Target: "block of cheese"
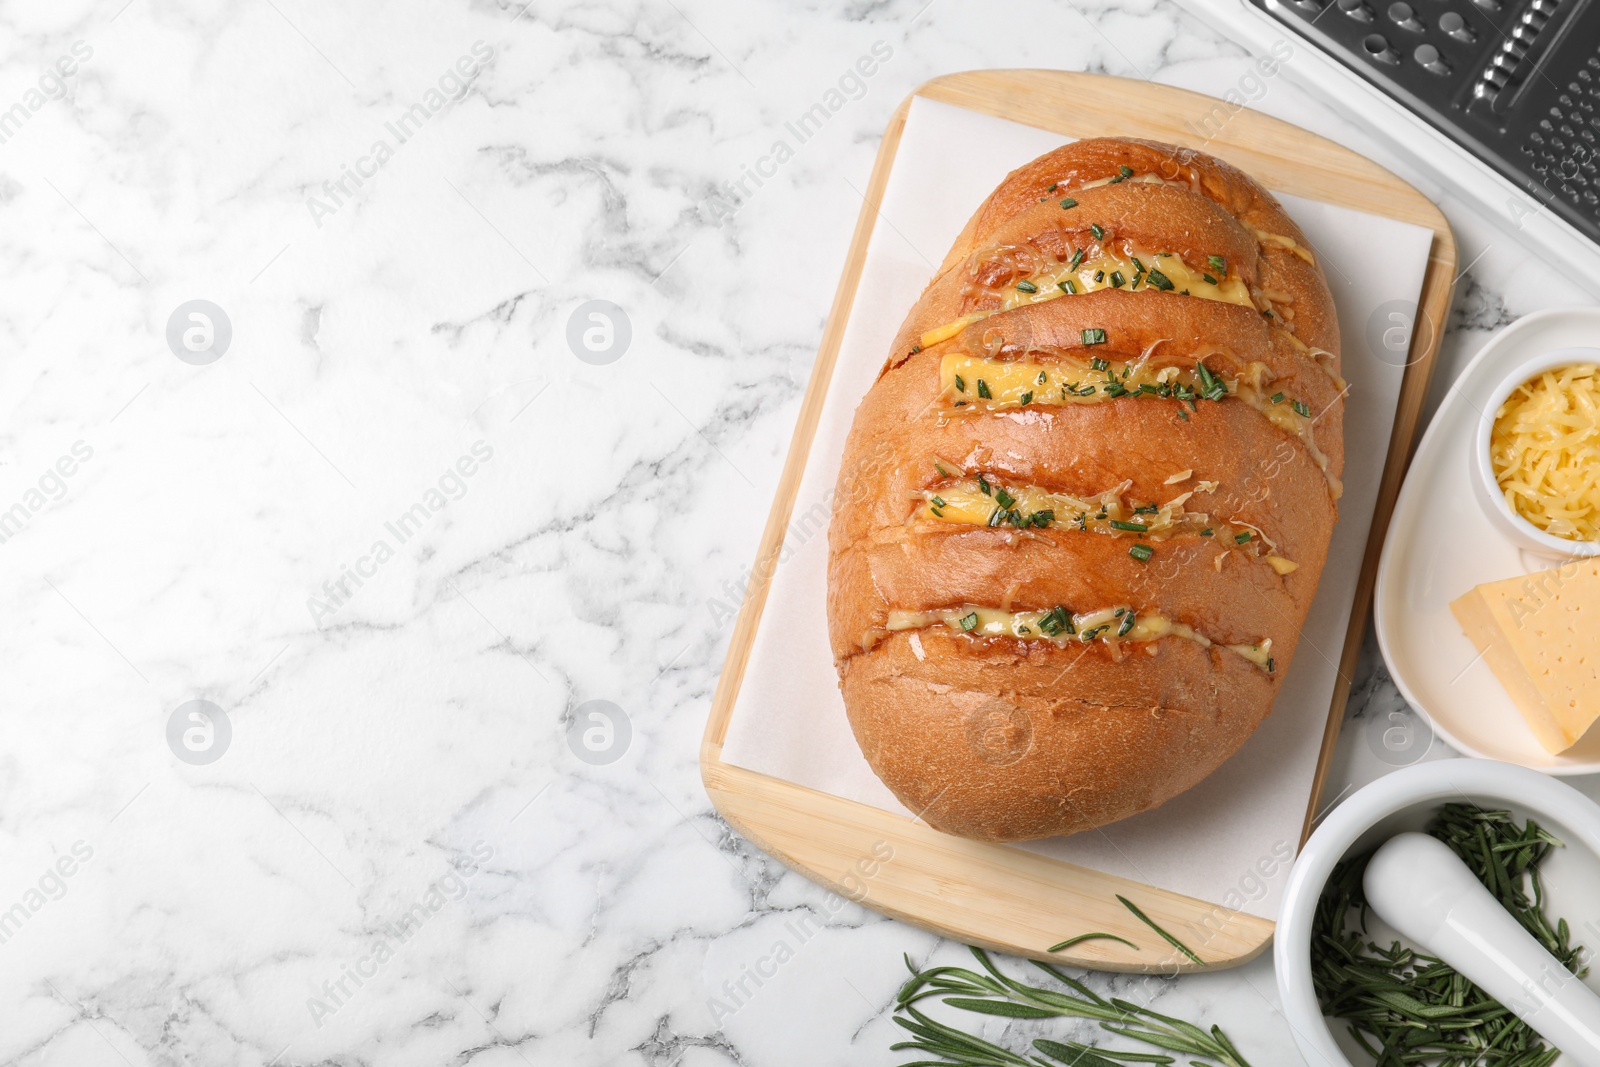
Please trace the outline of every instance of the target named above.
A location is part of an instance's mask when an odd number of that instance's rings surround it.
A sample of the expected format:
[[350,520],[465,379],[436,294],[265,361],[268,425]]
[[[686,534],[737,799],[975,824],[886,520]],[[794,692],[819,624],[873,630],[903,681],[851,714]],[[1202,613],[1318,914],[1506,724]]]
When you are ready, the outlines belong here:
[[1540,743],[1553,754],[1571,747],[1600,716],[1600,560],[1571,560],[1557,568],[1481,585],[1450,604],[1456,618],[1521,711]]

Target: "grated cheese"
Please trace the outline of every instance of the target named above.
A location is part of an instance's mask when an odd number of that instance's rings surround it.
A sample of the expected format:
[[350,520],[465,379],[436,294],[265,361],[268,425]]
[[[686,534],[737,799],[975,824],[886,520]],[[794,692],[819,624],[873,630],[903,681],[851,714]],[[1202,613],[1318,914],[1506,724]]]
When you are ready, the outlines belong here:
[[1580,364],[1549,370],[1518,387],[1496,413],[1489,451],[1499,485],[1513,511],[1549,534],[1573,540],[1600,540],[1600,366]]

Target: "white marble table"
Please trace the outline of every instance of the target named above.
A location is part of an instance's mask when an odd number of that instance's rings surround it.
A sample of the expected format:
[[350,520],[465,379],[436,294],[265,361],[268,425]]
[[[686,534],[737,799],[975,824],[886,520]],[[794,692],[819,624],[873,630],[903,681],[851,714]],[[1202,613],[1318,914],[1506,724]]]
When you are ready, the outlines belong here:
[[[967,67],[1034,66],[1107,71],[1217,92],[1247,70],[1243,52],[1163,3],[1037,4],[998,20],[959,0],[831,6],[823,10],[685,0],[566,5],[65,0],[0,8],[0,337],[0,568],[6,740],[0,761],[0,1062],[30,1064],[888,1064],[901,955],[957,959],[961,950],[853,905],[829,910],[823,892],[750,847],[713,815],[695,767],[700,730],[883,125],[900,98],[930,76]],[[1470,263],[1444,345],[1441,386],[1495,327],[1539,306],[1580,298],[1498,229],[1281,77],[1256,105],[1368,152],[1441,197]],[[1168,1011],[1224,1025],[1258,1066],[1296,1062],[1266,960],[1234,972],[1137,986]],[[1371,653],[1351,704],[1339,783],[1381,772],[1373,738],[1409,715]],[[618,707],[607,762],[584,746],[590,700]],[[591,299],[623,308],[632,336],[582,336]],[[793,951],[729,1011],[728,989],[784,941]],[[787,126],[820,102],[829,114],[802,142]],[[189,715],[197,699],[221,709],[208,736]]]

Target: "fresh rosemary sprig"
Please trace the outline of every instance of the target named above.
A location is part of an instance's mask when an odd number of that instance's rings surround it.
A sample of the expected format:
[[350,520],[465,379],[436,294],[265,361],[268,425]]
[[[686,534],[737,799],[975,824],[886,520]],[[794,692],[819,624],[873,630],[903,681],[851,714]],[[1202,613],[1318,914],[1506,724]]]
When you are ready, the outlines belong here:
[[1090,940],[1114,940],[1138,951],[1140,946],[1127,939],[1107,932],[1088,932],[1071,937],[1051,946],[1047,951],[1056,952]]
[[1174,1065],[1175,1058],[1165,1054],[1111,1049],[1040,1038],[1033,1042],[1033,1049],[1049,1059],[1030,1058],[933,1019],[916,1006],[920,1001],[937,997],[948,1006],[975,1013],[1018,1019],[1077,1018],[1092,1020],[1111,1033],[1166,1051],[1209,1061],[1199,1067],[1251,1067],[1218,1026],[1208,1030],[1118,998],[1104,998],[1049,964],[1033,961],[1033,965],[1067,987],[1071,992],[1027,985],[1002,974],[981,949],[971,949],[985,973],[952,966],[941,966],[919,971],[907,956],[906,963],[912,975],[897,996],[895,1022],[910,1033],[913,1039],[894,1044],[892,1050],[911,1049],[939,1056],[941,1060],[917,1060],[902,1067],[956,1064],[965,1067],[1051,1067],[1051,1060],[1077,1067],[1120,1067],[1127,1064]]
[[1205,966],[1205,962],[1182,942],[1148,917],[1145,913],[1127,898],[1118,894],[1117,899],[1137,918],[1148,926],[1171,945],[1182,953],[1199,966]]
[[[1560,1052],[1546,1047],[1535,1031],[1442,961],[1394,942],[1385,950],[1365,937],[1367,905],[1362,884],[1370,852],[1342,861],[1334,870],[1315,913],[1311,950],[1313,978],[1324,1014],[1345,1019],[1353,1036],[1380,1067],[1427,1062],[1442,1067],[1548,1067]],[[1565,919],[1552,924],[1543,911],[1543,887],[1538,867],[1559,841],[1531,820],[1519,827],[1507,811],[1487,811],[1471,804],[1447,804],[1426,829],[1451,847],[1507,910],[1559,961],[1580,978],[1588,971],[1580,962],[1581,947],[1573,947]],[[1360,911],[1355,930],[1348,925],[1351,911]]]

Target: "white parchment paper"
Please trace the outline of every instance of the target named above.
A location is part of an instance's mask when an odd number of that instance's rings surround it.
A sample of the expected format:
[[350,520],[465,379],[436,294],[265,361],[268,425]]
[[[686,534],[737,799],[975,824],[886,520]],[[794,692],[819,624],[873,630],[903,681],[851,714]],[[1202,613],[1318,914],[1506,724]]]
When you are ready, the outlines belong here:
[[[1345,491],[1325,570],[1292,665],[1271,715],[1237,755],[1200,785],[1163,807],[1095,831],[1018,846],[1274,919],[1290,856],[1297,847],[1387,449],[1403,367],[1380,346],[1381,331],[1403,325],[1419,297],[1432,236],[1428,229],[1280,193],[1319,257],[1338,306],[1347,381]],[[862,278],[801,484],[785,544],[722,750],[726,762],[899,813],[906,811],[872,772],[851,735],[828,646],[825,608],[828,517],[841,455],[855,409],[881,366],[892,336],[973,211],[1010,171],[1066,141],[1061,135],[922,98],[914,98],[866,256]]]

